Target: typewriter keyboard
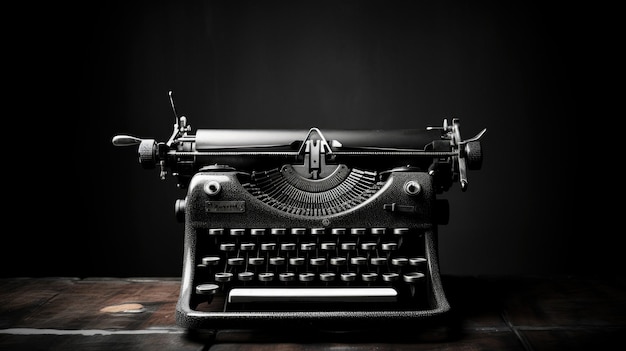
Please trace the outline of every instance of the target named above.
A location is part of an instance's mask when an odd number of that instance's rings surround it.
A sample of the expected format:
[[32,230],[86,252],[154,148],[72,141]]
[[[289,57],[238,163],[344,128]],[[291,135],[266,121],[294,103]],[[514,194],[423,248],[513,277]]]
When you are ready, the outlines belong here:
[[381,302],[415,301],[426,297],[428,266],[423,230],[411,228],[212,228],[198,234],[196,250],[196,266],[194,282],[196,300],[210,299],[217,294],[223,294],[228,304],[267,302],[277,303],[290,302],[359,302],[363,303]]

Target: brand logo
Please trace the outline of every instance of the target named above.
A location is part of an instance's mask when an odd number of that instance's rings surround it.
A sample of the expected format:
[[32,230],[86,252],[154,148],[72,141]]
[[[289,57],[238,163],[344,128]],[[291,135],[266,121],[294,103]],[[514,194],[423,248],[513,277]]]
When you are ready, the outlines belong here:
[[245,201],[206,201],[206,209],[208,213],[241,213],[245,212]]

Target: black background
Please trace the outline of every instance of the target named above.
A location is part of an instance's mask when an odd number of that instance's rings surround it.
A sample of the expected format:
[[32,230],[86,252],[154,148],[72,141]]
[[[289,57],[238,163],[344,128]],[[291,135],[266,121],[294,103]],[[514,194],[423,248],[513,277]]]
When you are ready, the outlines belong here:
[[6,66],[7,86],[5,124],[5,200],[7,207],[2,262],[2,276],[179,276],[182,265],[183,226],[174,220],[174,201],[185,196],[172,179],[160,182],[157,171],[143,171],[137,161],[135,148],[113,148],[111,138],[120,133],[166,141],[174,121],[167,94],[172,89],[179,114],[187,116],[193,128],[363,128],[370,129],[421,128],[459,117],[465,139],[485,128],[483,169],[469,173],[469,191],[462,193],[457,185],[443,196],[451,201],[450,224],[440,228],[440,261],[443,274],[613,274],[621,272],[619,224],[620,156],[618,114],[608,108],[620,96],[612,84],[619,81],[613,65],[618,46],[613,34],[612,9],[522,1],[98,1],[87,4],[34,6],[14,13],[22,19],[12,28]]

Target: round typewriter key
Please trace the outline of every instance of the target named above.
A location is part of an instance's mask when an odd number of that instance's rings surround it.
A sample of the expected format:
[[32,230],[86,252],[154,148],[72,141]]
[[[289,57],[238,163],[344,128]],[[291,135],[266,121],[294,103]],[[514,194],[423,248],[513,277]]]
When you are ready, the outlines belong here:
[[253,279],[254,275],[254,273],[252,272],[242,272],[238,273],[238,280],[246,282],[246,281],[250,281]]
[[341,244],[341,249],[347,251],[349,251],[356,250],[357,244],[354,242],[346,242]]
[[372,282],[377,280],[378,276],[378,274],[374,272],[365,272],[367,273],[362,273],[361,276],[362,280],[366,282]]
[[371,251],[376,249],[377,243],[373,242],[367,242],[361,244],[361,249],[367,251]]
[[342,273],[340,276],[341,280],[347,282],[351,282],[355,280],[357,275],[355,274],[357,273],[349,272],[345,272],[347,273]]
[[264,264],[265,260],[264,257],[251,257],[248,259],[248,263],[251,265],[260,265]]
[[409,233],[409,228],[394,228],[393,233],[395,235],[403,235]]
[[266,230],[265,229],[261,229],[255,228],[257,229],[250,229],[250,234],[253,236],[261,236],[265,234]]
[[289,259],[289,264],[296,266],[301,265],[302,265],[305,263],[305,259],[302,257],[294,257]]
[[258,280],[264,282],[268,282],[273,280],[274,278],[274,273],[270,272],[264,272],[258,274]]
[[282,243],[280,246],[280,250],[285,251],[294,251],[296,248],[296,244],[294,243]]
[[245,229],[230,229],[230,235],[233,236],[241,236],[245,234]]
[[224,229],[222,228],[212,228],[214,229],[209,229],[209,235],[223,235],[224,231]]
[[409,261],[410,265],[415,266],[419,266],[426,263],[426,258],[422,257],[416,257],[414,258],[409,258]]
[[316,244],[314,243],[302,243],[300,247],[301,250],[306,251],[311,251],[315,250],[316,246]]
[[386,228],[371,228],[371,234],[374,235],[384,235],[386,231]]
[[387,243],[383,243],[381,246],[382,250],[385,251],[393,251],[397,249],[398,245],[398,244],[394,242],[391,242]]
[[353,257],[350,259],[350,263],[353,265],[363,265],[367,264],[367,259],[366,257],[356,256],[358,257]]
[[325,264],[326,262],[326,258],[322,257],[316,257],[310,259],[310,264],[313,266],[321,266]]
[[398,280],[399,280],[399,274],[391,272],[387,272],[389,273],[383,273],[382,275],[382,279],[387,282],[394,282]]
[[304,272],[299,274],[299,280],[305,282],[309,282],[314,280],[316,274],[308,272]]
[[217,272],[219,273],[215,273],[215,281],[218,282],[228,282],[232,279],[233,275],[232,273],[226,272]]
[[219,286],[215,284],[201,284],[195,287],[196,294],[203,295],[214,295],[219,290]]
[[284,272],[279,274],[279,280],[284,282],[293,281],[295,278],[295,274],[291,272]]
[[255,243],[242,243],[240,247],[242,251],[253,251],[255,248]]
[[304,228],[292,228],[291,230],[291,234],[294,235],[305,235],[306,233],[306,229]]
[[423,279],[424,278],[424,274],[419,272],[411,272],[403,275],[403,280],[408,283],[414,283],[419,281]]
[[223,251],[235,251],[236,247],[234,243],[223,243],[221,244],[220,245],[220,250]]
[[202,258],[202,264],[207,265],[216,265],[219,263],[220,259],[218,256],[209,256]]
[[336,235],[344,235],[346,233],[346,229],[344,228],[334,228],[331,230],[331,234]]
[[321,248],[322,250],[331,251],[336,249],[336,243],[332,242],[323,242],[325,243],[321,243]]
[[272,228],[271,230],[271,234],[274,235],[284,235],[286,233],[286,229],[284,228]]
[[311,231],[311,235],[324,235],[325,233],[325,228],[312,228]]
[[346,261],[346,258],[344,257],[333,257],[332,259],[331,257],[330,263],[331,265],[338,266],[345,265]]
[[364,235],[366,233],[366,229],[364,228],[352,228],[351,230],[351,234],[354,235]]
[[370,262],[372,265],[379,266],[385,265],[387,262],[387,258],[385,257],[374,257],[370,259]]
[[335,280],[336,274],[332,272],[323,272],[325,273],[320,273],[319,276],[321,281],[328,282]]
[[237,266],[242,265],[245,263],[245,259],[242,257],[235,257],[233,258],[229,258],[227,261],[229,266],[230,265]]
[[285,258],[283,257],[272,257],[269,259],[269,263],[272,265],[278,266],[286,264],[285,263]]
[[408,259],[405,257],[396,257],[398,258],[393,258],[391,262],[393,266],[404,266],[408,264]]
[[276,249],[276,244],[274,243],[265,243],[261,244],[261,250],[264,251],[272,251]]

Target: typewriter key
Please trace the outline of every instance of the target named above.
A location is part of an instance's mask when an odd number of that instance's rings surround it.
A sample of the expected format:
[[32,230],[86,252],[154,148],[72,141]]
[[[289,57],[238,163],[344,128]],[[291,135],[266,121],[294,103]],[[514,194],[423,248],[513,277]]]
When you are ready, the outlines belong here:
[[344,228],[333,228],[331,232],[334,235],[344,235],[346,233],[346,229]]
[[285,258],[283,257],[272,257],[269,259],[269,263],[272,265],[277,266],[284,265],[285,263]]
[[374,242],[366,242],[361,244],[361,249],[367,251],[371,251],[376,249],[377,244]]
[[344,257],[333,257],[332,259],[331,257],[330,263],[331,265],[338,266],[344,265],[346,262],[346,258]]
[[366,229],[364,228],[352,228],[351,230],[351,234],[354,235],[364,235],[366,231]]
[[242,243],[240,247],[242,251],[251,251],[255,250],[255,243]]
[[391,262],[392,262],[392,265],[397,266],[404,266],[408,264],[408,259],[405,257],[396,257],[398,258],[393,258]]
[[291,230],[291,234],[294,235],[302,235],[306,234],[306,229],[304,228],[292,228]]
[[357,244],[354,242],[346,242],[341,244],[341,249],[347,251],[349,251],[356,250]]
[[387,258],[385,257],[374,257],[370,259],[370,262],[372,265],[379,266],[385,265],[387,262]]
[[325,243],[321,243],[321,248],[322,250],[331,251],[336,249],[336,243],[332,242],[323,242]]
[[378,274],[374,272],[365,272],[367,273],[362,273],[361,276],[362,280],[366,282],[372,282],[377,280]]
[[396,235],[403,235],[409,233],[409,228],[396,228],[393,230],[393,234]]
[[276,244],[274,243],[265,243],[261,244],[261,250],[264,251],[272,251],[276,249]]
[[201,284],[197,286],[196,287],[196,294],[203,295],[214,295],[219,289],[219,285],[213,284]]
[[250,229],[250,235],[255,236],[261,236],[265,234],[265,229]]
[[245,263],[245,259],[242,257],[235,257],[227,259],[228,265],[237,266],[243,265]]
[[322,257],[316,257],[310,259],[310,264],[313,266],[321,266],[325,264],[326,262],[326,258]]
[[420,257],[416,257],[414,258],[410,258],[409,261],[410,265],[415,266],[419,266],[426,263],[426,258]]
[[306,251],[311,251],[315,250],[316,246],[316,244],[314,243],[302,243],[300,247],[301,250]]
[[350,263],[353,265],[363,265],[367,264],[367,259],[366,257],[358,256],[357,257],[353,257],[350,259]]
[[289,259],[289,264],[296,266],[302,265],[305,263],[305,259],[302,257],[294,257]]
[[232,273],[226,272],[217,272],[219,273],[215,273],[215,281],[218,282],[228,282],[232,279],[233,275]]
[[311,235],[324,235],[325,233],[325,228],[312,228],[311,231]]
[[374,235],[384,235],[386,231],[386,228],[372,228],[371,230],[371,234]]
[[209,229],[209,235],[213,235],[211,236],[218,235],[223,235],[224,231],[224,229],[222,228],[216,228],[212,229]]
[[308,272],[304,272],[299,274],[299,280],[305,282],[309,282],[314,280],[316,274]]
[[230,235],[233,236],[241,236],[245,234],[245,229],[230,229]]
[[403,280],[408,283],[414,283],[419,281],[426,276],[422,273],[418,272],[411,272],[403,275]]
[[224,243],[220,244],[220,251],[235,251],[236,247],[234,243]]
[[253,280],[254,274],[253,272],[241,272],[239,273],[238,274],[238,279],[245,282]]
[[252,257],[248,259],[248,263],[255,266],[264,264],[265,260],[265,258],[263,257]]
[[202,259],[202,264],[207,265],[216,265],[219,263],[220,259],[220,257],[216,256],[208,256],[203,258]]
[[286,233],[286,229],[284,228],[272,228],[271,230],[271,234],[274,235],[284,235]]
[[381,246],[382,250],[385,251],[393,251],[397,249],[398,245],[397,243],[393,242],[389,242],[387,243],[383,243]]
[[387,282],[394,282],[398,280],[399,278],[399,274],[391,272],[387,272],[382,274],[382,279]]
[[329,282],[334,280],[336,276],[336,274],[332,272],[325,272],[319,274],[320,280],[325,282]]
[[295,278],[295,274],[291,272],[284,272],[279,274],[279,280],[282,281],[286,282],[293,281]]
[[294,251],[296,248],[296,244],[294,243],[282,243],[280,247],[281,250],[284,251]]
[[270,272],[264,272],[258,274],[258,280],[264,282],[268,282],[273,280],[274,278],[274,273]]
[[351,282],[355,280],[356,278],[356,273],[350,272],[345,272],[347,273],[342,273],[340,277],[341,277],[341,280],[347,282]]

